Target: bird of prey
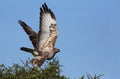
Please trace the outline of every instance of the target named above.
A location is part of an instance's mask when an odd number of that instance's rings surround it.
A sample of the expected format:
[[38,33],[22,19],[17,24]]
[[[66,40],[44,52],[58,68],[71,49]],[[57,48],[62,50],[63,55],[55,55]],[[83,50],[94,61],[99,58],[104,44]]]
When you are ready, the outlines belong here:
[[21,50],[31,53],[34,57],[32,60],[32,64],[34,69],[34,64],[37,64],[38,67],[42,67],[41,66],[44,62],[45,60],[49,60],[53,58],[56,53],[60,52],[60,49],[54,47],[55,45],[56,40],[58,36],[58,29],[55,15],[54,14],[51,10],[46,4],[45,2],[44,5],[43,3],[41,8],[40,6],[40,14],[39,29],[38,33],[37,33],[30,28],[26,23],[21,20],[18,21],[18,22],[22,27],[29,37],[29,38],[31,41],[34,48],[34,49],[23,47],[21,47]]

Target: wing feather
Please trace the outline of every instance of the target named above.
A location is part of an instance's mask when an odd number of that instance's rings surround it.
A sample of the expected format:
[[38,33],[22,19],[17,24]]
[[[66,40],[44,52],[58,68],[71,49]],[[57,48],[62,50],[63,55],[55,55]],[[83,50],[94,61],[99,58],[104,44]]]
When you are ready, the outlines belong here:
[[[39,42],[39,51],[43,50],[45,44],[46,47],[49,43],[50,45],[50,42],[53,40],[57,39],[53,37],[52,38],[51,40],[51,33],[50,29],[52,25],[57,25],[56,20],[56,18],[54,14],[51,10],[51,9],[48,8],[46,4],[45,2],[40,9],[40,28],[39,26],[40,29],[38,34]],[[58,34],[57,27],[58,26],[54,26],[56,27],[57,34]],[[51,43],[51,44],[55,44],[53,43]],[[51,46],[53,47],[54,45]]]
[[23,28],[25,32],[29,35],[29,39],[30,39],[33,45],[36,50],[38,49],[38,37],[37,33],[32,30],[26,23],[20,20],[18,22]]

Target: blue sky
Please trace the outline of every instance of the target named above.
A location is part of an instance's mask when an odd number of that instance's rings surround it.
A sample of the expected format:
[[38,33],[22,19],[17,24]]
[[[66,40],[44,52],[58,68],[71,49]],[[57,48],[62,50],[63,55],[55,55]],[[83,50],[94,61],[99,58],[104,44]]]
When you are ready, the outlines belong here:
[[21,63],[20,60],[25,60],[28,58],[33,58],[33,56],[32,55],[19,50],[21,46],[30,47],[32,48],[32,45],[27,36],[23,30],[18,24],[17,21],[20,19],[26,22],[32,28],[37,32],[38,31],[39,19],[39,9],[42,4],[42,3],[46,2],[47,4],[54,12],[57,18],[57,21],[59,29],[59,36],[57,41],[56,46],[57,47],[61,49],[61,50],[62,51],[55,56],[59,58],[61,64],[65,67],[62,68],[63,72],[61,73],[72,78],[71,79],[75,77],[77,78],[82,75],[88,73],[92,74],[92,75],[96,73],[99,74],[103,74],[105,75],[101,78],[104,79],[118,79],[120,74],[120,4],[119,6],[120,1],[118,0],[76,0],[72,1],[68,0],[18,0],[20,1],[14,0],[1,0],[0,3],[0,52],[0,64],[4,64],[9,66],[13,64],[14,63]]

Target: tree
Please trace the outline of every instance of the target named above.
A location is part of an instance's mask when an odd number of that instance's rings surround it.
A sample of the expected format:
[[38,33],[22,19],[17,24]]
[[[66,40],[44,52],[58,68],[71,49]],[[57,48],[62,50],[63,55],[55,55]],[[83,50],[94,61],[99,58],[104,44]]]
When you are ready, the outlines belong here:
[[[61,70],[62,72],[61,68],[62,66],[60,64],[58,59],[56,58],[55,58],[50,61],[46,61],[44,65],[41,69],[40,71],[36,66],[34,69],[31,69],[31,64],[30,59],[29,59],[24,62],[25,61],[21,61],[23,64],[23,66],[21,66],[18,64],[13,64],[13,66],[9,67],[7,67],[3,64],[0,65],[0,79],[71,79],[63,75],[61,75]],[[93,77],[89,74],[87,75],[87,79],[100,79],[101,75],[98,75],[97,77],[96,73]],[[79,79],[85,79],[85,76],[83,76]]]

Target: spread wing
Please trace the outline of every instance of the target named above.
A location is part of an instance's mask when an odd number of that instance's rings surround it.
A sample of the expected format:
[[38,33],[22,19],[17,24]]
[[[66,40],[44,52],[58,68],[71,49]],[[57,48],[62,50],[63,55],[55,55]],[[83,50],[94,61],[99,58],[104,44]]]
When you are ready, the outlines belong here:
[[23,28],[25,32],[29,35],[29,39],[30,39],[35,49],[38,49],[38,37],[37,33],[32,30],[26,23],[20,20],[18,22]]
[[57,27],[56,18],[54,14],[51,10],[51,9],[48,8],[45,2],[40,9],[40,28],[39,26],[40,29],[38,34],[39,42],[39,51],[41,51],[45,49],[48,49],[49,51],[49,49],[54,47],[55,42],[58,35],[58,31]]

